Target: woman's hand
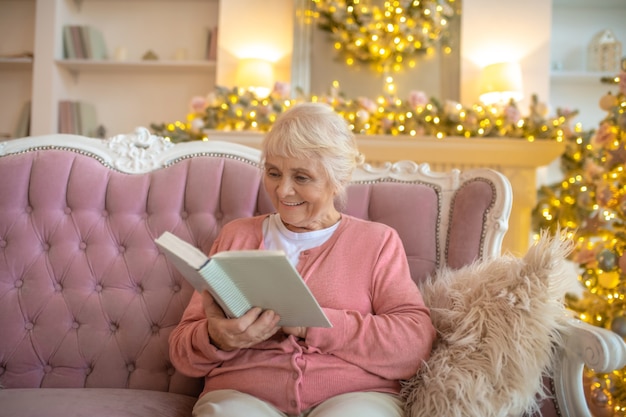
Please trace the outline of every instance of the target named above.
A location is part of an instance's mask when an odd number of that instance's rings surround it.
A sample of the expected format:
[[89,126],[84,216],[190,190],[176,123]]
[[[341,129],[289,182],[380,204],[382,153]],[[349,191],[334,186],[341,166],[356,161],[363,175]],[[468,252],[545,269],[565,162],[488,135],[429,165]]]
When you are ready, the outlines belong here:
[[271,310],[262,311],[261,308],[255,307],[239,318],[235,319],[230,319],[226,317],[222,309],[214,300],[210,294],[205,290],[202,294],[203,305],[207,320],[207,331],[212,344],[221,350],[228,351],[252,346],[273,336],[280,328],[277,324],[281,318]]
[[290,335],[293,335],[298,338],[305,339],[306,337],[307,331],[307,327],[282,327],[283,333]]

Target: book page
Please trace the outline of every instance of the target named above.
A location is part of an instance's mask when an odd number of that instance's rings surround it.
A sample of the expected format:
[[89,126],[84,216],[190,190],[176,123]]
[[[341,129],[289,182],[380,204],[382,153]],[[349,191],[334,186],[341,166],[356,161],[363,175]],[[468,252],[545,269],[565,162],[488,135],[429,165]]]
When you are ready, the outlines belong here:
[[197,272],[206,280],[207,288],[213,296],[215,300],[222,308],[228,317],[232,318],[236,318],[240,317],[253,307],[235,284],[223,270],[220,265],[213,260],[211,260]]
[[175,235],[169,232],[164,232],[160,237],[155,240],[155,243],[162,249],[176,256],[176,257],[184,259],[188,264],[196,270],[200,269],[203,265],[207,263],[210,258],[199,249],[191,244],[181,239]]
[[257,251],[234,251],[219,253],[212,257],[212,262],[217,262],[240,290],[246,297],[250,305],[275,311],[281,318],[279,326],[332,327],[321,308],[295,268],[291,265],[282,251],[271,251],[259,250]]

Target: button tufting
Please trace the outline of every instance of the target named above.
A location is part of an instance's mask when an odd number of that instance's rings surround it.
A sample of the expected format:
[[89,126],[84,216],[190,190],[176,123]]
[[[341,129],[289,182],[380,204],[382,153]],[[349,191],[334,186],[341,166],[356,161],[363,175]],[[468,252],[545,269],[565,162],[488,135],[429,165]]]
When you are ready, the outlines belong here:
[[108,217],[109,214],[107,210],[103,210],[102,212],[102,216],[104,217]]
[[69,213],[70,215],[72,211],[70,207],[65,207],[64,212],[64,213],[69,215]]
[[135,288],[136,293],[140,294],[143,293],[144,290],[142,285],[140,284],[138,284]]
[[185,211],[184,210],[181,214],[181,218],[183,219],[187,219],[188,217],[188,213]]
[[[2,366],[0,366],[0,376],[4,374],[5,373],[5,369],[6,369],[4,365]],[[169,373],[169,368],[168,371]]]
[[95,289],[95,291],[99,293],[102,292],[103,288],[104,287],[100,284],[97,284],[94,289]]
[[63,290],[63,286],[59,283],[55,283],[54,286],[55,291],[57,292],[61,292]]
[[0,239],[0,248],[5,248],[7,245],[7,241],[3,239]]
[[50,250],[50,245],[49,243],[45,243],[42,245],[42,249],[47,252]]
[[26,330],[32,330],[34,328],[34,324],[32,322],[28,322],[24,324],[26,325],[24,326]]
[[118,248],[119,253],[124,253],[126,251],[126,247],[122,245],[121,244]]
[[44,368],[44,372],[46,373],[50,373],[52,370],[53,369],[52,366],[48,365],[47,364]]
[[181,286],[177,284],[173,286],[173,291],[175,292],[179,292],[181,290]]
[[81,250],[85,250],[87,246],[87,245],[83,240],[81,243],[80,241],[79,247]]
[[127,365],[127,369],[129,372],[133,372],[135,369],[135,364],[131,363]]
[[153,324],[151,327],[151,330],[153,334],[155,334],[159,332],[160,328],[157,324]]
[[115,323],[110,323],[109,327],[111,331],[112,332],[116,332],[118,329],[118,325]]
[[20,288],[22,287],[24,283],[22,279],[19,279],[15,281],[14,285],[16,288]]
[[217,212],[216,214],[215,212],[215,217],[217,220],[221,220],[224,217],[222,212]]
[[31,206],[27,206],[25,209],[26,213],[30,214],[31,212],[32,214],[33,208]]
[[174,375],[176,371],[175,370],[173,367],[169,367],[167,370],[168,375],[172,376],[173,375]]
[[72,328],[74,329],[78,329],[80,326],[81,325],[77,322],[75,320],[72,324]]
[[91,367],[87,367],[85,371],[85,374],[88,375],[92,373],[93,372],[93,368]]

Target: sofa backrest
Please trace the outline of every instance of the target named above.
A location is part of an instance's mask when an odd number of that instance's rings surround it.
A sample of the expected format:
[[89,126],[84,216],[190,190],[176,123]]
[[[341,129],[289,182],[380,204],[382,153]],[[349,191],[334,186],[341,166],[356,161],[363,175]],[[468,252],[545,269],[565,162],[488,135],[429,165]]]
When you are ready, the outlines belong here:
[[[156,248],[154,238],[169,230],[207,252],[222,225],[235,218],[271,212],[273,208],[262,188],[258,150],[223,142],[197,142],[174,145],[141,129],[134,134],[117,136],[105,141],[68,135],[54,135],[0,142],[0,385],[7,387],[118,387],[166,391],[196,395],[202,381],[181,376],[169,362],[167,338],[176,325],[193,291]],[[427,166],[401,162],[381,168],[365,167],[357,172],[348,191],[346,213],[395,226],[404,243],[416,282],[443,265],[459,267],[475,259],[499,253],[511,205],[511,190],[505,178],[491,170],[443,173],[430,173]]]

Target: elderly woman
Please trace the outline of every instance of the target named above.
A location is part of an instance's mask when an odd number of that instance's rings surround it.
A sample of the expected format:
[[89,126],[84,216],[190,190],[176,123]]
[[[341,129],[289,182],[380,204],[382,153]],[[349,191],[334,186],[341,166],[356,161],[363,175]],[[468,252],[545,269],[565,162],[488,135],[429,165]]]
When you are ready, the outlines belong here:
[[194,408],[194,416],[255,417],[301,416],[316,417],[399,417],[403,415],[402,403],[398,396],[401,379],[412,377],[429,354],[435,335],[428,310],[411,276],[402,243],[394,229],[382,224],[361,220],[344,214],[338,209],[345,200],[345,187],[361,158],[353,135],[344,120],[325,104],[307,103],[295,106],[281,115],[263,142],[262,157],[264,186],[276,210],[273,214],[235,220],[224,226],[210,252],[249,249],[282,249],[300,273],[332,324],[332,328],[279,327],[277,314],[254,307],[238,319],[228,319],[208,293],[194,294],[179,324],[170,336],[170,354],[175,367],[186,375],[205,378],[204,390]]

